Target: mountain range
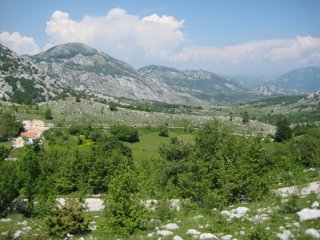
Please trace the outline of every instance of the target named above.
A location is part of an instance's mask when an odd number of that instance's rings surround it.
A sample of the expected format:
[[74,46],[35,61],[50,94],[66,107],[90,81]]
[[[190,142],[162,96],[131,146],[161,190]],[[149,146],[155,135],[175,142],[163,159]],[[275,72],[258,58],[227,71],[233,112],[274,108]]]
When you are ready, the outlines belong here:
[[[195,105],[210,104],[221,104],[250,101],[273,96],[287,95],[320,90],[320,68],[318,67],[295,70],[279,77],[270,84],[265,84],[251,89],[233,79],[203,70],[180,70],[168,67],[153,65],[146,66],[140,69],[136,69],[127,63],[116,59],[100,51],[80,43],[67,43],[55,46],[43,52],[33,56],[19,56],[1,44],[0,51],[0,82],[1,86],[0,97],[7,98],[15,98],[16,92],[23,93],[29,88],[30,92],[37,92],[36,96],[31,97],[34,102],[45,101],[62,93],[69,93],[74,90],[92,96],[107,98],[112,97],[139,100],[149,100],[162,102]],[[29,87],[23,87],[27,81]],[[10,76],[17,80],[9,80]],[[23,82],[22,78],[27,80]]]
[[10,100],[14,102],[27,104],[47,101],[55,97],[68,91],[72,91],[73,90],[63,85],[61,82],[42,73],[37,66],[18,55],[6,47],[0,44],[0,98],[3,100]]

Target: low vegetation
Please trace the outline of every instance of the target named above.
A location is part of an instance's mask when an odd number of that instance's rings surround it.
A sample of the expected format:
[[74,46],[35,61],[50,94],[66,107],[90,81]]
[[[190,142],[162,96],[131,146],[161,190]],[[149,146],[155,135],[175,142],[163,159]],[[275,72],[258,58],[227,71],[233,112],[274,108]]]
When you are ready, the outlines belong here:
[[[192,237],[186,232],[191,229],[204,233],[211,233],[221,237],[230,234],[238,239],[274,239],[277,235],[283,233],[282,228],[289,229],[296,239],[306,239],[305,229],[318,227],[319,219],[299,223],[296,213],[317,200],[317,195],[310,195],[303,199],[296,195],[291,196],[284,200],[274,194],[273,190],[280,187],[305,184],[319,179],[320,157],[320,129],[315,124],[290,126],[289,120],[283,118],[279,119],[274,136],[258,130],[249,135],[234,132],[234,127],[249,128],[254,122],[250,119],[244,125],[241,118],[233,117],[231,121],[224,122],[210,119],[192,128],[189,121],[180,121],[180,128],[171,128],[164,122],[154,127],[149,126],[140,128],[119,124],[111,124],[110,128],[96,128],[86,122],[48,129],[44,134],[41,145],[37,143],[23,147],[17,161],[3,161],[6,157],[17,153],[7,147],[8,140],[18,134],[20,123],[16,119],[15,114],[10,113],[0,124],[12,130],[10,135],[4,136],[0,145],[0,214],[3,219],[0,225],[0,232],[7,232],[2,236],[10,237],[17,233],[21,224],[25,221],[20,238],[35,239],[48,238],[57,239],[66,237],[108,239],[137,239],[149,235],[151,239],[158,239],[163,230],[171,231],[185,239]],[[98,198],[104,202],[105,210],[98,212],[88,212],[84,203],[89,197]],[[42,115],[47,106],[29,108],[30,113],[38,113]],[[70,199],[64,206],[57,203],[58,198]],[[54,122],[58,117],[55,108],[51,106]],[[238,218],[237,208],[247,211]],[[107,111],[118,114],[124,110],[120,108],[116,111]],[[82,104],[87,100],[80,100]],[[76,106],[79,102],[73,101]]]

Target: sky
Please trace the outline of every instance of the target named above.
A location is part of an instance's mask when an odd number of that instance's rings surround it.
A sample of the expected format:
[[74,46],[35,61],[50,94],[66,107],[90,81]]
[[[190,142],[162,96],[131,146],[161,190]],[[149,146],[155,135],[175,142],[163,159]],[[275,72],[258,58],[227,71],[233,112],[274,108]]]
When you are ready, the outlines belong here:
[[69,42],[81,42],[100,50],[114,57],[127,62],[137,68],[152,64],[156,64],[184,69],[203,69],[222,74],[252,74],[267,75],[282,74],[293,69],[308,66],[320,66],[320,0],[226,0],[222,1],[210,0],[103,0],[30,0],[26,1],[16,0],[0,0],[0,42],[20,54],[36,54],[58,44]]

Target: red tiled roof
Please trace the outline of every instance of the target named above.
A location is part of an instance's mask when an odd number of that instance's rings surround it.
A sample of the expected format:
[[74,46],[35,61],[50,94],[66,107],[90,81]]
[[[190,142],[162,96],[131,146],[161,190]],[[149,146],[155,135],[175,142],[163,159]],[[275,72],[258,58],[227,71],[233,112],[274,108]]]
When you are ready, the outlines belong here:
[[24,137],[31,138],[35,138],[37,135],[37,133],[33,131],[27,131],[29,132],[25,132],[21,134],[23,138]]

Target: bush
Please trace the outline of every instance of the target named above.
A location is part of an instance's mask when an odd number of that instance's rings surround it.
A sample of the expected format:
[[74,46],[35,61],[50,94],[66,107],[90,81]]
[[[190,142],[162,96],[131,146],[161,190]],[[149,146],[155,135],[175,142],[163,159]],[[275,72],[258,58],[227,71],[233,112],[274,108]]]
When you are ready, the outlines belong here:
[[44,113],[44,116],[46,120],[52,120],[53,118],[52,113],[50,109],[51,108],[47,108]]
[[285,118],[278,120],[276,124],[277,130],[276,129],[275,139],[273,139],[277,142],[281,142],[287,140],[289,140],[292,136],[292,131],[289,125],[289,123],[287,119]]
[[138,130],[132,127],[121,125],[115,125],[110,128],[110,132],[117,138],[122,141],[133,143],[135,142],[139,142],[139,137]]
[[18,177],[17,170],[15,162],[7,161],[3,163],[0,163],[0,213],[0,217],[5,217],[12,205],[12,204],[15,198],[19,196],[18,181]]
[[113,178],[109,185],[109,190],[105,204],[106,208],[107,224],[111,231],[116,234],[123,235],[130,235],[134,234],[138,230],[144,228],[147,222],[148,215],[145,208],[141,202],[141,197],[139,193],[137,180],[136,175],[137,175],[134,171],[129,169],[126,169],[114,178]]
[[19,135],[18,134],[22,127],[21,122],[16,121],[16,117],[13,113],[9,112],[3,112],[5,113],[0,113],[0,120],[1,118],[0,125],[0,141],[5,141],[17,135]]
[[109,106],[110,111],[117,111],[118,109],[117,108],[117,104],[113,102],[111,102],[110,101]]
[[82,127],[78,126],[71,126],[69,129],[69,134],[72,135],[76,136],[77,135],[82,135],[84,133],[84,129]]
[[164,144],[160,145],[159,150],[158,150],[161,157],[167,160],[172,161],[178,161],[182,159],[187,158],[191,153],[192,148],[191,144],[189,144],[175,137],[171,139],[170,144]]
[[89,231],[89,225],[90,221],[84,214],[83,210],[84,210],[83,206],[74,200],[67,199],[64,206],[58,205],[54,208],[52,215],[45,219],[45,224],[49,235],[59,236],[63,238],[67,236],[67,234],[81,234]]
[[164,126],[160,126],[159,131],[159,136],[165,137],[169,137],[169,133],[167,125],[162,125]]
[[9,153],[9,149],[5,148],[4,146],[0,146],[0,163],[6,158],[8,157]]
[[281,203],[280,212],[285,213],[295,213],[299,211],[300,209],[297,204],[298,196],[295,194],[294,194],[290,196],[289,197],[286,202]]
[[271,239],[268,235],[267,231],[264,229],[262,225],[258,225],[253,228],[253,229],[248,235],[246,239],[249,240],[267,240]]

